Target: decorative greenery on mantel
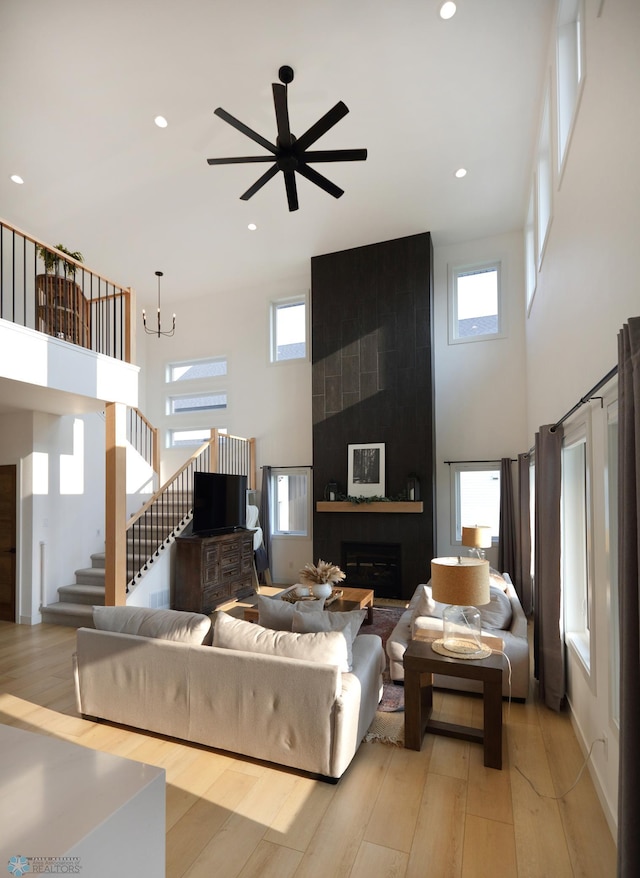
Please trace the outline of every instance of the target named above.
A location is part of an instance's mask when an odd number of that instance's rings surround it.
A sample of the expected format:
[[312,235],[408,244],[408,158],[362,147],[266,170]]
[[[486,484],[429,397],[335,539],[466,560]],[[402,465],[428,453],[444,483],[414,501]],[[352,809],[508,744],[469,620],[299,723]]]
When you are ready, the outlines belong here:
[[356,504],[365,504],[377,502],[399,502],[406,501],[407,499],[406,493],[391,497],[373,496],[365,496],[361,495],[357,496],[347,495],[338,493],[337,498],[340,501],[344,501]]

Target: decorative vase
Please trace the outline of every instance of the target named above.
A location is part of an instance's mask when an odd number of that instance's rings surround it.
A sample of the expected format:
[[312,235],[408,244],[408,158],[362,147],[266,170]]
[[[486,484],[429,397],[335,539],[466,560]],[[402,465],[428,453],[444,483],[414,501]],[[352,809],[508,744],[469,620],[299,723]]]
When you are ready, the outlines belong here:
[[315,583],[312,587],[313,596],[319,599],[329,597],[332,593],[332,584],[327,582],[321,583]]

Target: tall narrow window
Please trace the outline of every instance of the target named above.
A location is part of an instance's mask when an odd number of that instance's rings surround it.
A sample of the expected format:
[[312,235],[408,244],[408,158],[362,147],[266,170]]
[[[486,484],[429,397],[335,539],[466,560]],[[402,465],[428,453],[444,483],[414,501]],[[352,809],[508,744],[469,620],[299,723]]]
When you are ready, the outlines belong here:
[[290,468],[273,468],[271,476],[272,536],[308,536],[310,516],[309,511],[309,473],[308,469]]
[[586,428],[583,424],[567,435],[563,443],[562,458],[562,521],[561,528],[562,588],[565,636],[578,655],[586,671],[590,673],[591,659],[590,616],[591,612],[589,548],[590,527],[589,512],[590,508],[589,495]]
[[279,362],[306,358],[307,353],[306,348],[306,303],[304,297],[298,297],[291,299],[271,303],[271,362]]
[[472,341],[482,338],[499,337],[502,333],[503,325],[501,282],[501,266],[499,262],[466,266],[453,267],[450,274],[449,309],[450,313],[449,330],[449,343]]
[[526,303],[527,313],[529,312],[537,284],[536,248],[535,211],[535,180],[530,195],[524,233],[525,233],[525,275]]
[[552,215],[553,184],[550,119],[550,99],[549,90],[547,89],[541,123],[538,146],[536,176],[537,186],[537,233],[536,237],[537,245],[537,257],[538,269],[540,269],[542,262]]
[[558,169],[562,169],[577,110],[581,88],[584,80],[584,0],[560,0],[556,27],[557,91],[557,105]]
[[451,464],[452,514],[452,543],[457,544],[461,543],[463,526],[472,526],[476,525],[489,526],[491,530],[492,540],[497,540],[499,535],[500,477],[500,470],[498,465],[494,463],[486,464]]
[[618,531],[618,406],[617,401],[607,406],[607,469],[605,482],[607,503],[606,508],[609,585],[610,653],[610,714],[615,726],[619,728],[620,712],[620,644],[618,578],[618,553],[617,549]]

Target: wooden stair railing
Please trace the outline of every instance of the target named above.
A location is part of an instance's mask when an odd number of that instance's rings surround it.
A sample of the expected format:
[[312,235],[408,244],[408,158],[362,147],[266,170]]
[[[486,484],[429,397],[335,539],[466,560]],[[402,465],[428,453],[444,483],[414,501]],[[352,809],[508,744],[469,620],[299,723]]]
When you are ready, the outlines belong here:
[[[247,475],[249,488],[255,488],[255,439],[246,439],[229,435],[213,429],[211,439],[200,447],[178,471],[124,524],[124,492],[121,500],[115,496],[123,489],[124,475],[110,474],[109,435],[111,430],[114,445],[111,456],[114,463],[120,459],[117,453],[118,418],[117,413],[107,419],[107,509],[105,583],[105,605],[124,605],[129,592],[190,519],[192,510],[193,473],[197,471],[219,472]],[[109,514],[118,515],[122,509],[122,517],[109,526]],[[109,490],[111,481],[120,487]],[[124,423],[119,430],[124,432]]]

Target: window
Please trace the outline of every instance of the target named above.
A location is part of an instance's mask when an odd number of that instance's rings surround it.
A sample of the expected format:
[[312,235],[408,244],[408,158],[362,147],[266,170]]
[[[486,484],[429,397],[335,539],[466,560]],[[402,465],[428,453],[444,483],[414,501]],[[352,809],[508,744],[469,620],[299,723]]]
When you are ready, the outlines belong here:
[[535,229],[535,180],[530,193],[529,203],[524,231],[525,249],[525,275],[526,305],[527,313],[529,313],[535,292],[537,283],[536,252]]
[[590,522],[589,477],[586,424],[582,423],[568,433],[563,441],[562,458],[561,553],[562,596],[563,602],[565,635],[568,643],[572,645],[586,671],[590,673],[591,659],[590,617],[591,607],[589,549],[590,541]]
[[271,527],[273,536],[308,536],[310,516],[309,509],[309,473],[307,469],[289,468],[272,469],[271,480]]
[[557,74],[556,78],[557,96],[558,169],[562,169],[578,105],[582,84],[584,80],[584,0],[560,0],[556,28],[556,48]]
[[182,381],[188,381],[197,379],[222,377],[227,375],[227,360],[224,356],[215,358],[180,362],[167,364],[167,381],[171,383]]
[[206,427],[195,429],[171,429],[167,431],[167,448],[192,447],[198,447],[211,439],[211,429]]
[[306,302],[304,296],[271,303],[271,362],[280,362],[306,358]]
[[609,586],[610,654],[610,713],[615,726],[619,728],[620,718],[620,649],[618,575],[618,553],[617,549],[618,531],[618,406],[616,401],[607,406],[607,468],[605,480],[606,496],[606,523],[608,558]]
[[502,326],[501,263],[493,262],[469,266],[454,267],[451,271],[449,301],[450,305],[449,342],[454,343],[474,341],[483,338],[494,338],[503,335]]
[[482,525],[491,527],[492,540],[497,540],[499,536],[500,484],[500,469],[498,464],[493,462],[486,464],[451,464],[452,512],[452,544],[461,544],[462,526]]
[[537,182],[537,261],[539,270],[541,266],[552,214],[552,172],[550,126],[550,98],[549,91],[547,88],[538,144],[537,163],[537,172],[536,176]]
[[220,392],[210,393],[177,395],[168,397],[168,414],[172,415],[186,413],[201,412],[225,409],[227,408],[227,394],[225,390]]

